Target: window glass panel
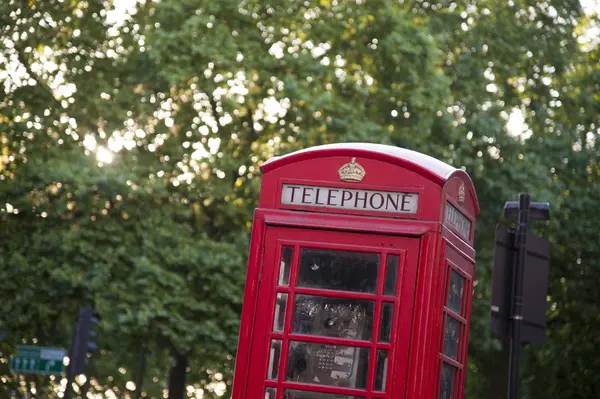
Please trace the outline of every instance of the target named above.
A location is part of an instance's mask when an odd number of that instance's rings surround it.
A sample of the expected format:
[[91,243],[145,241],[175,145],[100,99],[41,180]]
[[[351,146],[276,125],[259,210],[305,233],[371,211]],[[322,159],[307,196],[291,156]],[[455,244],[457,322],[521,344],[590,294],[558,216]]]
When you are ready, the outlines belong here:
[[453,270],[450,270],[450,280],[448,296],[447,307],[459,314],[461,314],[463,294],[464,291],[465,279]]
[[265,390],[265,394],[264,399],[276,399],[276,389],[271,387],[267,387]]
[[298,383],[317,384],[337,387],[365,389],[367,383],[369,360],[369,348],[364,348],[314,343],[290,342],[287,366],[286,380]]
[[297,286],[347,291],[374,293],[376,289],[379,261],[379,255],[374,253],[368,253],[320,249],[302,248],[300,257]]
[[351,396],[339,394],[334,394],[315,392],[311,392],[296,390],[285,390],[284,395],[284,399],[365,399],[361,396]]
[[345,298],[336,298],[307,295],[295,295],[292,333],[361,340],[371,340],[374,314],[374,301]]
[[396,282],[398,273],[399,261],[399,255],[388,255],[386,269],[386,274],[384,288],[384,295],[395,295],[396,289]]
[[280,264],[280,270],[279,274],[278,285],[283,286],[288,286],[289,284],[292,259],[293,251],[293,247],[286,246],[282,248]]
[[393,316],[393,303],[383,303],[382,307],[381,320],[379,339],[382,342],[390,342],[391,333]]
[[377,391],[385,391],[386,387],[388,367],[388,350],[378,350],[377,355],[377,366],[376,370],[375,379],[374,389]]
[[441,376],[440,387],[440,394],[439,399],[453,399],[453,394],[454,378],[456,371],[455,367],[445,363],[443,363]]
[[460,337],[460,329],[461,323],[457,320],[453,318],[447,314],[444,335],[444,354],[452,359],[457,360],[459,339]]
[[278,293],[276,298],[275,313],[273,331],[278,332],[282,332],[284,327],[286,310],[287,304],[288,294],[284,293]]
[[267,379],[271,380],[275,380],[278,378],[278,374],[281,355],[282,344],[282,340],[272,340],[271,345],[269,357],[269,366],[267,372]]

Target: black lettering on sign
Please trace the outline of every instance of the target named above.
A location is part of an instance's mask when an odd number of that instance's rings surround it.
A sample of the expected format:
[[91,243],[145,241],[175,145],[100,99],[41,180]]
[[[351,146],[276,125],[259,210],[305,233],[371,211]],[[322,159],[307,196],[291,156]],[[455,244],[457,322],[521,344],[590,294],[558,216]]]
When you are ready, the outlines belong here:
[[446,201],[445,223],[453,227],[461,234],[468,239],[470,238],[471,226],[471,221],[458,209],[450,203]]
[[[367,194],[369,194],[365,191],[358,191],[355,196],[355,199],[354,208],[359,208],[358,204],[360,200],[361,202],[362,200],[362,207],[361,205],[360,209],[365,209],[367,204]],[[361,196],[360,198],[360,194],[363,194],[362,198]]]
[[328,204],[329,206],[333,205],[335,203],[334,201],[336,200],[336,196],[333,195],[333,193],[335,193],[339,192],[339,190],[333,189],[329,189],[327,206]]
[[291,190],[291,201],[294,202],[295,196],[295,192],[296,190],[301,188],[302,187],[293,186],[289,186]]
[[312,192],[315,189],[311,187],[305,187],[303,188],[302,203],[305,204],[311,204],[310,200],[306,200],[310,198],[311,193],[307,191],[311,190],[310,191]]
[[370,200],[369,202],[371,206],[371,208],[378,210],[384,205],[384,198],[382,194],[378,193],[373,193],[374,194],[371,194]]
[[297,205],[305,207],[320,207],[346,209],[371,212],[383,212],[403,214],[416,214],[418,209],[418,204],[419,194],[415,193],[395,192],[346,188],[342,189],[329,187],[317,186],[283,184],[280,201],[282,205]]
[[325,203],[323,203],[319,202],[320,192],[321,192],[321,188],[316,188],[316,195],[315,204],[320,205],[325,205]]
[[[398,210],[400,194],[392,194],[388,193],[386,196],[386,208],[388,209],[392,208],[397,211]],[[394,199],[395,196],[395,201]]]
[[353,195],[351,191],[343,190],[342,193],[341,207],[344,207],[345,203],[350,200],[352,199]]
[[409,194],[403,194],[402,199],[402,205],[401,207],[402,211],[407,211],[409,210],[411,195]]

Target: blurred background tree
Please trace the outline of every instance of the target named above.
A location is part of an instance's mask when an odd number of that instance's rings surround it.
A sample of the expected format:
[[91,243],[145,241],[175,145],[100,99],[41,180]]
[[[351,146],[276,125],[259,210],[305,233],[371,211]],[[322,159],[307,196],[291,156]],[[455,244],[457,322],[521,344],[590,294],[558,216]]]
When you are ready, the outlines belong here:
[[593,215],[600,213],[598,146],[595,139],[600,131],[600,35],[597,17],[575,0],[448,1],[326,0],[315,1],[203,0],[120,1],[5,0],[0,5],[0,281],[0,330],[9,334],[2,345],[2,396],[55,397],[64,387],[64,378],[11,376],[6,361],[18,342],[69,347],[70,330],[79,306],[93,305],[103,318],[99,328],[100,349],[89,369],[89,392],[108,397],[162,397],[170,389],[170,397],[227,397],[231,384],[250,224],[260,185],[259,167],[268,157],[327,142],[362,141],[395,145],[422,151],[468,171],[474,179],[483,211],[477,225],[478,272],[473,311],[467,398],[504,398],[505,385],[500,342],[491,336],[488,327],[494,228],[505,200],[514,200],[519,191],[530,190],[537,201],[551,201],[553,221],[539,228],[552,242],[548,344],[527,349],[523,369],[523,398],[592,398],[600,389],[598,319],[599,248],[595,241],[600,223]]

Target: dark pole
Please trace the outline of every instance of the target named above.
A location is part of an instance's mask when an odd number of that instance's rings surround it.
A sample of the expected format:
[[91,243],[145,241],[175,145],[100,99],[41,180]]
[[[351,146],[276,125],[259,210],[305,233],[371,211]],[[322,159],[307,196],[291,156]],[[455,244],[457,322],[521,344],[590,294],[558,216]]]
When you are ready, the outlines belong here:
[[[83,398],[87,398],[87,393],[91,385],[91,373],[92,372],[88,371],[85,376],[86,376],[86,380],[84,384],[81,389],[81,397]],[[91,369],[91,365],[93,358],[90,358],[89,361],[88,366],[88,370]]]
[[72,338],[71,345],[69,349],[69,365],[67,368],[67,383],[64,394],[63,399],[70,399],[71,395],[72,383],[73,379],[72,370],[73,355],[76,342],[78,324],[76,321],[73,326]]
[[523,297],[524,275],[527,251],[527,242],[528,226],[530,217],[531,195],[528,193],[521,193],[519,197],[518,226],[515,235],[515,246],[517,250],[517,260],[514,266],[513,273],[513,288],[511,310],[512,310],[511,319],[510,353],[509,366],[509,376],[508,399],[518,399],[519,395],[519,384],[521,345],[521,329],[523,318],[523,308],[524,302]]
[[186,370],[188,363],[188,356],[177,351],[175,351],[174,356],[175,363],[172,367],[169,375],[168,386],[168,399],[184,399],[185,391]]
[[140,356],[140,361],[138,369],[138,373],[136,381],[136,387],[135,391],[134,396],[135,399],[139,399],[141,397],[143,380],[145,371],[146,350],[143,346],[142,349]]

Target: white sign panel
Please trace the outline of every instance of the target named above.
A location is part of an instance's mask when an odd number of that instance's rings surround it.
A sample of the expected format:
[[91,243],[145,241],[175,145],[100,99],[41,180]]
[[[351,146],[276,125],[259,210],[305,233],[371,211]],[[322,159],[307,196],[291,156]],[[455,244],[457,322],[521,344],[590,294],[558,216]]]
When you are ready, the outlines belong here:
[[283,184],[281,200],[281,205],[292,205],[343,209],[365,211],[383,212],[403,214],[413,214],[417,213],[419,194],[415,193],[408,193],[329,187],[286,184]]
[[465,237],[470,239],[471,221],[467,217],[462,214],[458,209],[448,202],[446,204],[445,218],[445,222],[449,225],[453,227]]

